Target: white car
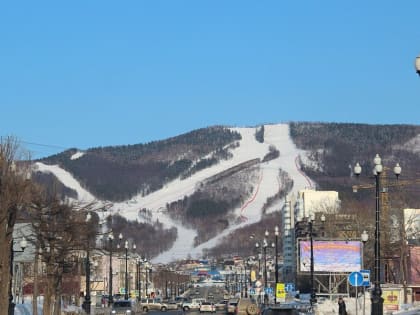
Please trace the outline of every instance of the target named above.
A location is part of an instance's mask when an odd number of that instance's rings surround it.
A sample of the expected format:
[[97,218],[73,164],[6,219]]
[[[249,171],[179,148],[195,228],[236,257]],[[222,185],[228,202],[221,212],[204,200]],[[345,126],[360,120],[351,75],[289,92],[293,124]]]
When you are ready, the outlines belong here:
[[198,299],[192,299],[191,302],[184,302],[182,306],[182,309],[185,311],[195,310],[199,310],[200,307],[203,302],[205,302],[205,299],[201,298],[196,298]]
[[202,302],[199,309],[200,313],[205,312],[209,312],[213,313],[216,312],[216,308],[214,304],[215,303],[209,302]]

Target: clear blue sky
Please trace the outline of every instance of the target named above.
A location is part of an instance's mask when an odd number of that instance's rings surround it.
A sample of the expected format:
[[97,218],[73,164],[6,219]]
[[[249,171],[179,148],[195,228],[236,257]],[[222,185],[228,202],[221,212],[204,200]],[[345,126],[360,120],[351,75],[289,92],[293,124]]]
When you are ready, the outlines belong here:
[[44,156],[71,147],[86,148],[98,146],[140,143],[167,138],[198,128],[217,124],[243,126],[290,121],[354,122],[378,124],[408,123],[417,125],[420,120],[420,79],[414,72],[414,59],[420,52],[420,0],[347,1],[275,0],[258,1],[210,0],[180,1],[173,0],[93,1],[3,1],[0,6],[0,136],[13,135],[22,140],[35,157]]

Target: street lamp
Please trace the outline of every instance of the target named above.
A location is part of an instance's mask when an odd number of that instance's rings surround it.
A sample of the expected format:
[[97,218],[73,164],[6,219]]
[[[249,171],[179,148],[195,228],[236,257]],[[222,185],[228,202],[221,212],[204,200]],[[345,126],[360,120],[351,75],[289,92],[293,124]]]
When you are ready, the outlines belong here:
[[[313,223],[315,220],[315,216],[316,215],[312,214],[308,218],[309,229],[310,243],[310,279],[311,285],[310,304],[312,305],[316,303],[317,302],[315,290],[314,285],[314,261],[313,240]],[[322,214],[321,217],[321,222],[325,222],[325,218],[326,219],[324,214]]]
[[112,231],[108,236],[110,252],[109,269],[109,289],[108,287],[109,292],[108,300],[108,304],[109,308],[112,304],[113,302],[113,282],[112,257],[113,241],[114,237]]
[[[369,238],[368,233],[364,230],[361,235],[361,240],[363,244],[362,253],[362,269],[364,269],[364,247]],[[363,286],[363,315],[365,315],[365,286]]]
[[[151,274],[151,270],[152,270],[148,261],[147,263],[146,261],[145,266],[145,287],[146,295],[147,299],[149,297],[148,294],[148,287],[149,275],[149,271]],[[151,277],[150,278],[151,280]]]
[[416,57],[415,62],[415,66],[416,72],[420,77],[420,55]]
[[[376,200],[375,223],[375,240],[374,253],[375,257],[374,276],[374,288],[372,292],[371,301],[371,315],[383,315],[383,304],[384,300],[381,296],[382,292],[380,285],[380,218],[380,210],[381,206],[380,201],[380,176],[383,170],[383,166],[379,154],[376,154],[374,161],[374,165],[373,173],[375,177],[375,196]],[[401,166],[397,163],[393,170],[397,178],[398,178],[401,173]],[[358,162],[354,168],[354,172],[356,176],[360,176],[362,169]],[[416,67],[420,62],[417,58],[416,63]]]
[[[361,235],[361,240],[363,244],[363,249],[365,248],[364,247],[366,243],[367,242],[369,237],[367,232],[364,230]],[[362,268],[364,268],[364,250],[363,250],[362,261]]]
[[13,247],[13,240],[12,238],[10,249],[10,270],[9,291],[9,308],[8,313],[9,315],[13,315],[14,311],[15,303],[13,303],[13,298],[14,300],[12,287],[13,279],[13,269],[14,253],[23,252],[27,246],[27,242],[25,238],[21,238],[23,239],[20,242],[20,244],[21,250],[14,250]]
[[[128,240],[125,240],[124,244],[125,254],[125,281],[124,296],[125,300],[128,300],[129,296],[128,292],[129,288],[128,283],[128,256],[129,244]],[[123,238],[123,237],[122,233],[120,233],[119,236],[120,244]],[[136,245],[134,243],[132,247],[134,251],[136,249]],[[119,245],[118,247],[120,247]]]
[[[82,308],[85,310],[86,314],[90,314],[91,309],[91,305],[90,284],[90,242],[89,235],[87,235],[87,244],[86,255],[85,274],[86,290],[84,302],[83,301]],[[88,223],[91,219],[91,215],[88,211],[86,218],[86,223]]]
[[276,291],[277,293],[278,274],[278,242],[279,230],[278,226],[275,226],[275,282],[274,289],[275,295],[274,293],[275,305],[277,302],[277,297]]
[[[264,289],[268,287],[267,282],[267,265],[266,252],[268,244],[266,238],[264,238],[262,246],[263,248],[264,266]],[[268,296],[266,292],[264,292],[264,302],[266,305],[268,298]],[[266,236],[268,233],[268,231],[266,231]]]
[[312,305],[317,302],[316,301],[316,296],[314,288],[314,264],[313,245],[313,225],[314,217],[312,216],[310,217],[309,218],[309,223],[310,243],[310,273],[311,287],[310,304]]

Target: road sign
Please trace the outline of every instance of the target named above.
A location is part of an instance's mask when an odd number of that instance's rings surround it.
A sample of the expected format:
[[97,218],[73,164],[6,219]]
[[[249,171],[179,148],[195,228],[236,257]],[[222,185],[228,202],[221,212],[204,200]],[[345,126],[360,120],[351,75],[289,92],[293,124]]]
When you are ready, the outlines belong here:
[[265,290],[264,290],[266,294],[272,295],[274,290],[273,289],[272,287],[266,287]]
[[285,299],[286,295],[285,284],[283,283],[277,283],[276,286],[276,298],[281,299]]
[[362,273],[363,279],[362,286],[369,287],[371,283],[370,282],[370,270],[360,270],[361,275]]
[[348,282],[353,286],[361,286],[363,282],[363,275],[359,272],[352,272],[348,277]]
[[294,283],[286,283],[285,288],[286,292],[291,292],[295,291],[295,287]]

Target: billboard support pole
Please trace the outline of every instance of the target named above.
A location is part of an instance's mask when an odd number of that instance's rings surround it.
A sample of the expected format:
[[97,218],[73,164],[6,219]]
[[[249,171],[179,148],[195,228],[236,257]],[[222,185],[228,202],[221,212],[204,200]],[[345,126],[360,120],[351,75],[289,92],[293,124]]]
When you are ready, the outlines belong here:
[[311,289],[310,304],[312,305],[317,302],[316,297],[316,296],[314,288],[314,263],[313,244],[313,222],[310,218],[309,223],[310,243],[310,271],[311,285]]

